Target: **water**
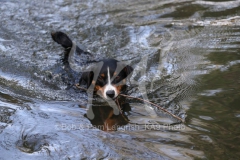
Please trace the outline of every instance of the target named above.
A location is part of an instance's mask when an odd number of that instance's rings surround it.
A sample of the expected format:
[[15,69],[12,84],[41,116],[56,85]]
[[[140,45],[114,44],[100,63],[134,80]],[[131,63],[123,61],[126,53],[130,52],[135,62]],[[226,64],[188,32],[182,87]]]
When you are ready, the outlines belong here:
[[[0,0],[0,11],[1,15],[0,30],[0,139],[0,159],[99,159],[103,158],[158,159],[239,159],[239,121],[240,113],[238,107],[240,103],[239,98],[239,76],[240,59],[239,52],[240,32],[239,1],[155,1],[92,1],[79,2],[72,0],[45,1],[24,0],[20,2]],[[174,118],[159,111],[152,110],[152,106],[131,100],[132,111],[128,117],[133,123],[121,128],[116,132],[105,132],[92,128],[90,122],[83,116],[86,112],[87,95],[83,92],[70,87],[78,81],[80,74],[66,70],[60,60],[63,52],[61,47],[52,41],[50,33],[59,30],[64,31],[74,40],[92,53],[96,59],[103,57],[115,58],[122,61],[129,62],[135,69],[132,80],[134,88],[130,94],[134,96],[141,96],[150,101],[158,104],[181,118],[185,119],[185,123],[171,126],[166,124],[177,122]]]

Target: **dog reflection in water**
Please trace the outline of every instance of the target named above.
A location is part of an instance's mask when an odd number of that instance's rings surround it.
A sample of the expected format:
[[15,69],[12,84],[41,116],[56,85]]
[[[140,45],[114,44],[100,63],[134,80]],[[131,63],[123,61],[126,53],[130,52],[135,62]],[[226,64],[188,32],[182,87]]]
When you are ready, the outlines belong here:
[[[91,62],[91,71],[83,72],[79,82],[80,86],[85,84],[90,91],[92,90],[94,98],[90,97],[88,98],[92,98],[90,108],[87,114],[84,116],[89,119],[93,126],[102,130],[106,131],[110,131],[117,130],[118,127],[128,124],[129,121],[126,115],[127,112],[131,110],[129,105],[126,101],[125,97],[118,96],[121,93],[125,93],[127,89],[126,81],[130,77],[133,70],[131,66],[123,64],[118,61],[114,59],[101,59],[95,66],[92,59]],[[70,57],[73,50],[74,50],[74,54],[83,55],[82,57],[87,57],[86,64],[89,60],[89,57],[91,57],[91,53],[85,51],[78,47],[65,33],[61,32],[53,32],[52,35],[52,39],[66,49],[65,50],[63,61],[68,63]]]

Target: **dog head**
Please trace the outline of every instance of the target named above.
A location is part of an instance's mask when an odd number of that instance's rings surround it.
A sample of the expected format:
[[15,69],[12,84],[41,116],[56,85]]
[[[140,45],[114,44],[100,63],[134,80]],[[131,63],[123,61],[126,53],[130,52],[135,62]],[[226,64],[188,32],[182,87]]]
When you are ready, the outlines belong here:
[[106,59],[108,60],[103,60],[102,66],[100,66],[96,65],[94,71],[88,72],[83,73],[82,78],[87,84],[88,89],[92,84],[94,87],[94,91],[99,95],[105,99],[113,99],[117,97],[121,92],[125,90],[126,86],[126,82],[127,78],[128,78],[133,70],[133,68],[132,67],[119,62],[117,60],[111,59]]

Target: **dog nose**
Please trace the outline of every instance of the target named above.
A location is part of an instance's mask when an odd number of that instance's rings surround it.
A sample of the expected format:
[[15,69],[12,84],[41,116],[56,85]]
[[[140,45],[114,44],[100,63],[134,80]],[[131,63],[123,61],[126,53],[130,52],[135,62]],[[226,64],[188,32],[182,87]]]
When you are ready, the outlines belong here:
[[106,93],[107,96],[111,98],[114,98],[115,94],[114,90],[108,90]]

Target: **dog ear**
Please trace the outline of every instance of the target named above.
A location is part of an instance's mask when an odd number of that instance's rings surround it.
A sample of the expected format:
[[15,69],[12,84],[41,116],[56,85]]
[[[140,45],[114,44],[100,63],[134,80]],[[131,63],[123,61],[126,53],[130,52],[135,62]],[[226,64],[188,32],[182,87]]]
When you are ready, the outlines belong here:
[[123,70],[124,70],[126,77],[125,78],[132,73],[133,69],[131,66],[127,65]]
[[88,72],[84,72],[81,77],[79,81],[80,86],[84,80],[84,84],[87,84],[87,88],[89,88],[93,80],[94,76],[94,72],[92,71]]

